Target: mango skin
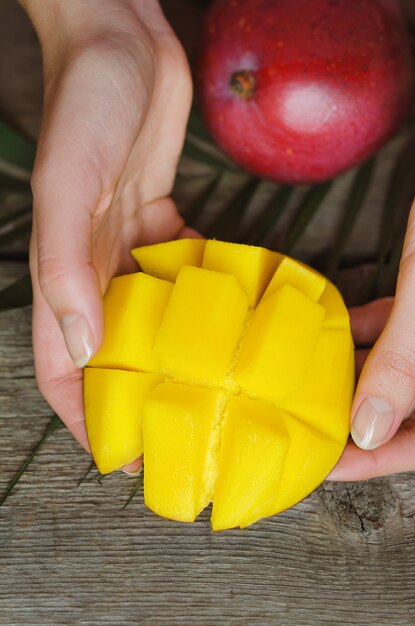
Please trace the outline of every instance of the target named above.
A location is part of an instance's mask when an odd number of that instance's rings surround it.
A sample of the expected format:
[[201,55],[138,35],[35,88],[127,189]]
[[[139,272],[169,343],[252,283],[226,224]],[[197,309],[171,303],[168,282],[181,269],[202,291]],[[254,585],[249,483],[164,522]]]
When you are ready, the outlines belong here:
[[85,371],[84,390],[86,425],[92,453],[100,472],[106,473],[122,467],[144,453],[144,496],[147,507],[161,516],[184,522],[192,521],[212,501],[212,530],[247,526],[262,518],[277,514],[302,500],[323,481],[341,456],[349,433],[349,413],[354,387],[354,352],[347,309],[336,287],[312,269],[281,254],[254,247],[214,241],[185,240],[141,248],[132,252],[150,274],[137,273],[114,279],[105,299],[105,341]]
[[368,159],[395,133],[409,112],[413,101],[414,73],[413,54],[399,0],[359,0],[358,4],[350,0],[216,0],[209,3],[200,35],[198,62],[196,72],[199,100],[207,127],[221,148],[239,165],[255,175],[285,184],[308,184],[330,179]]

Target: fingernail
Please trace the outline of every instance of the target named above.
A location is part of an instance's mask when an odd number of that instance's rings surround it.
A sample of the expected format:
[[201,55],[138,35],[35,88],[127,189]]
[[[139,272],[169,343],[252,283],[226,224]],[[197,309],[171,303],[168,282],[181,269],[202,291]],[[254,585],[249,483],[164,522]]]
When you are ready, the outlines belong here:
[[371,450],[380,446],[385,440],[394,422],[394,415],[392,407],[382,399],[374,397],[367,397],[359,408],[352,424],[351,433],[355,442],[359,447],[367,450]]
[[141,475],[142,471],[143,468],[141,466],[139,470],[135,472],[131,472],[124,469],[122,469],[123,473],[130,477],[138,477]]
[[93,355],[92,343],[89,328],[87,322],[83,317],[76,315],[68,315],[61,319],[60,323],[67,349],[75,365],[80,368],[84,367]]
[[137,459],[131,463],[121,468],[124,473],[131,477],[138,477],[141,473],[143,468],[142,459],[140,458],[138,459]]

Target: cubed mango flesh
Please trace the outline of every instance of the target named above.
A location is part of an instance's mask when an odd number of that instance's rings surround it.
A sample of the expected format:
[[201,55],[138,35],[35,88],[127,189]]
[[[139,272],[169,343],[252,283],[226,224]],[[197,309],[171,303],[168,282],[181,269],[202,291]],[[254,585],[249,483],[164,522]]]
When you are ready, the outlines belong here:
[[249,306],[255,307],[268,284],[275,270],[280,259],[280,255],[263,248],[239,244],[234,244],[210,239],[206,244],[203,259],[202,267],[211,270],[235,276],[248,298]]
[[215,470],[212,455],[214,447],[215,426],[220,423],[222,400],[222,393],[218,390],[169,382],[165,382],[153,390],[144,409],[144,420],[143,435],[146,451],[144,485],[146,506],[161,516],[181,521],[192,522],[213,498],[213,480],[208,474]]
[[234,372],[235,380],[248,395],[273,401],[277,401],[300,387],[315,352],[325,313],[324,308],[290,285],[285,285],[270,296],[262,300],[256,309],[242,341],[239,357]]
[[242,396],[238,396],[230,399],[225,412],[218,466],[218,477],[213,500],[212,519],[212,530],[220,530],[237,526],[246,526],[261,518],[273,514],[274,504],[278,494],[286,456],[290,443],[280,410],[276,406]]
[[120,468],[144,453],[144,495],[146,505],[158,515],[190,523],[212,501],[212,528],[216,530],[249,525],[260,519],[280,512],[305,498],[327,476],[341,455],[349,434],[349,413],[354,387],[354,353],[347,310],[337,289],[320,274],[284,255],[249,246],[191,239],[139,248],[133,252],[143,272],[113,279],[104,300],[105,324],[104,344],[85,370],[84,395],[87,430],[93,456],[102,474]]
[[88,366],[115,369],[154,372],[159,371],[159,359],[153,349],[160,325],[173,288],[173,284],[141,273],[122,276],[112,279],[104,300],[104,309],[105,331],[103,344],[98,352],[89,362]]
[[185,265],[201,267],[206,241],[207,240],[194,238],[196,239],[180,239],[169,242],[140,247],[135,249],[131,252],[142,270],[146,274],[172,282],[175,282],[180,269]]
[[290,285],[298,289],[314,301],[318,301],[324,291],[327,282],[325,278],[313,269],[287,256],[282,257],[276,270],[264,294],[264,298],[270,296],[282,287],[286,285]]
[[331,282],[327,281],[325,288],[318,302],[324,307],[325,311],[324,327],[330,329],[344,330],[349,331],[350,329],[350,321],[348,312],[342,297],[338,290]]
[[99,470],[103,474],[109,473],[127,464],[132,462],[143,454],[143,412],[145,401],[151,390],[161,382],[162,378],[159,374],[95,368],[86,368],[84,375],[84,409],[85,407],[87,433],[92,455]]
[[[294,392],[280,400],[279,404],[286,412],[298,416],[302,421],[319,430],[334,440],[343,442],[348,433],[348,418],[350,406],[350,393],[345,393],[345,386],[349,377],[349,365],[350,355],[353,355],[353,348],[349,332],[345,330],[331,330],[321,329],[311,363],[308,369],[301,387]],[[343,416],[339,421],[339,414]]]
[[247,297],[233,275],[188,266],[184,266],[179,273],[161,324],[155,345],[155,349],[160,359],[161,370],[172,377],[198,384],[221,384],[226,376],[240,338],[248,310]]

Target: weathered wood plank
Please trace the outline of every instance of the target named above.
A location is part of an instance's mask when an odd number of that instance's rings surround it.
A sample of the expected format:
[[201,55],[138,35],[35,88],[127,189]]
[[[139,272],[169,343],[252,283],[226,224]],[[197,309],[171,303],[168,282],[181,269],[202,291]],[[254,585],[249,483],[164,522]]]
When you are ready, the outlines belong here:
[[[346,626],[380,625],[411,626],[415,623],[415,475],[405,475],[357,486],[328,484],[291,510],[245,530],[211,534],[206,510],[193,526],[157,518],[143,506],[142,489],[126,510],[122,509],[134,481],[119,472],[104,479],[101,485],[90,476],[79,488],[77,484],[89,465],[89,458],[62,427],[43,448],[0,513],[0,624],[10,626],[42,626],[78,624],[85,626],[107,626],[128,623],[169,626],[226,624],[249,625],[313,626],[319,624]],[[0,491],[4,488],[44,430],[51,412],[37,391],[32,375],[18,379],[18,363],[28,365],[32,358],[30,344],[30,309],[0,315],[1,364],[12,373],[0,381]],[[0,265],[0,275],[17,268]]]

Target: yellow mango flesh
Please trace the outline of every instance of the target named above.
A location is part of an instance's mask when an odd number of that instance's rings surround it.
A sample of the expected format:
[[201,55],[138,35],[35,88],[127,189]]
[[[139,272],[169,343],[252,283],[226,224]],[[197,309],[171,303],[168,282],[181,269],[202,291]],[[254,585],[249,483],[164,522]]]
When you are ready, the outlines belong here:
[[314,354],[325,313],[322,306],[314,302],[297,289],[286,284],[272,295],[262,300],[255,311],[245,337],[242,342],[239,358],[235,370],[235,379],[245,393],[252,396],[276,401],[298,388],[301,384]]
[[290,285],[298,289],[314,301],[318,301],[324,291],[327,282],[325,278],[315,271],[303,264],[289,257],[282,257],[282,258],[264,294],[264,298],[270,296],[282,287],[286,285]]
[[237,280],[248,297],[249,306],[255,307],[263,293],[278,263],[279,255],[263,248],[245,245],[228,243],[215,240],[211,240],[206,243],[202,266],[204,268],[233,275]]
[[199,513],[209,504],[213,495],[212,477],[208,474],[214,470],[211,455],[214,443],[215,424],[220,420],[221,391],[167,382],[157,387],[150,396],[144,410],[145,472],[144,478],[145,502],[148,507],[159,515],[172,519],[188,522],[194,521]]
[[152,389],[161,382],[161,376],[157,374],[93,368],[87,368],[84,373],[84,408],[86,420],[87,433],[92,455],[99,470],[103,474],[111,472],[135,460],[143,454],[143,409],[146,398]]
[[[142,248],[133,252],[143,269],[155,276],[140,273],[114,279],[105,298],[105,343],[85,373],[85,403],[87,428],[93,454],[103,474],[129,462],[144,449],[144,489],[146,505],[158,515],[189,523],[212,501],[212,526],[214,530],[247,525],[288,508],[308,495],[326,477],[340,457],[349,433],[349,412],[354,386],[354,359],[348,312],[337,289],[317,272],[282,255],[257,248],[213,241],[195,244],[193,239]],[[129,376],[154,377],[145,392],[123,391],[116,369],[131,370]],[[129,441],[128,454],[121,449],[123,437]]]
[[175,378],[191,382],[207,384],[219,384],[223,382],[239,341],[248,309],[248,302],[245,294],[233,276],[194,267],[184,266],[180,271],[169,302],[166,309],[156,342],[155,348],[160,358],[161,370]]
[[279,491],[281,478],[284,468],[284,463],[290,443],[282,418],[280,410],[276,407],[241,396],[231,399],[225,414],[219,458],[218,477],[213,501],[212,520],[212,530],[220,530],[237,526],[246,526],[265,516],[273,514],[275,500]]
[[280,400],[280,406],[286,411],[298,417],[303,421],[313,427],[320,430],[332,439],[343,442],[348,433],[348,419],[351,400],[351,393],[345,391],[345,386],[349,377],[349,360],[353,350],[349,332],[344,330],[327,330],[323,329],[319,335],[317,344],[312,361],[300,389]]
[[206,241],[207,240],[195,238],[193,239],[182,239],[164,243],[145,246],[132,250],[132,254],[140,266],[143,272],[152,276],[166,280],[174,283],[180,270],[185,265],[201,267]]
[[[336,463],[342,454],[347,437],[340,443],[325,436],[321,431],[310,427],[300,420],[286,413],[284,420],[284,425],[287,431],[290,444],[287,454],[284,460],[284,469],[279,489],[272,508],[272,514],[277,514],[294,505],[317,488]],[[322,467],[327,468],[323,474]]]
[[89,362],[88,366],[116,369],[155,372],[159,370],[159,360],[153,349],[158,330],[174,284],[141,273],[137,273],[114,278],[111,283],[104,299],[104,309],[105,331],[104,340],[100,350]]
[[341,295],[335,286],[331,282],[327,281],[326,287],[319,300],[319,302],[324,308],[326,312],[325,316],[324,325],[325,328],[350,331],[350,321],[348,312]]

